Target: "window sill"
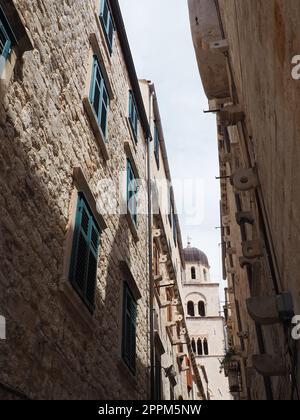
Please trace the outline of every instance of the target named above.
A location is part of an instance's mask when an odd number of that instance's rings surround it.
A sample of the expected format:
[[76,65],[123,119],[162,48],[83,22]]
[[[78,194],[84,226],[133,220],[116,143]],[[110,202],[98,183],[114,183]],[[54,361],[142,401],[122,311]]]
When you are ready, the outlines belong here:
[[93,316],[79,296],[76,291],[68,280],[64,280],[60,288],[61,298],[64,304],[65,304],[75,317],[72,317],[74,321],[76,316],[76,321],[78,320],[82,327],[86,332],[92,336],[94,335],[96,329],[96,325]]
[[85,111],[88,117],[90,124],[102,153],[103,157],[106,161],[109,160],[109,156],[106,144],[107,144],[100,128],[93,109],[88,97],[86,95],[83,99],[83,103]]
[[135,242],[137,243],[139,240],[138,232],[137,227],[133,221],[131,216],[128,210],[127,211],[126,216],[129,226],[130,229]]

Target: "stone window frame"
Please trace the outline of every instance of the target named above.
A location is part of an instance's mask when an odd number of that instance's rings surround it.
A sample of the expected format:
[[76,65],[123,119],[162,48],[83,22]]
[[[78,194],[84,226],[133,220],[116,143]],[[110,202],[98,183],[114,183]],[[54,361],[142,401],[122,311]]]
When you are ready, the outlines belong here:
[[98,61],[99,65],[104,81],[109,97],[110,104],[115,98],[115,96],[112,83],[108,74],[103,56],[100,49],[98,38],[96,33],[90,33],[89,39],[90,47],[88,57],[88,69],[86,77],[85,89],[83,95],[83,106],[88,118],[90,125],[101,151],[103,157],[105,161],[109,160],[109,155],[108,151],[107,146],[109,142],[109,118],[111,106],[108,107],[107,116],[107,135],[105,139],[104,135],[100,127],[95,113],[92,105],[90,101],[90,91],[92,80],[93,71],[94,65],[94,56],[96,56]]
[[70,266],[72,256],[74,232],[75,228],[78,193],[83,192],[91,210],[101,230],[102,236],[107,227],[107,225],[102,215],[98,214],[96,201],[81,167],[74,167],[72,175],[73,179],[73,189],[70,202],[69,211],[69,218],[66,230],[66,235],[64,247],[64,253],[63,274],[59,285],[59,289],[62,299],[70,310],[75,314],[85,330],[92,334],[94,333],[95,327],[94,320],[97,309],[97,305],[95,305],[95,309],[93,313],[89,310],[72,285],[69,279]]

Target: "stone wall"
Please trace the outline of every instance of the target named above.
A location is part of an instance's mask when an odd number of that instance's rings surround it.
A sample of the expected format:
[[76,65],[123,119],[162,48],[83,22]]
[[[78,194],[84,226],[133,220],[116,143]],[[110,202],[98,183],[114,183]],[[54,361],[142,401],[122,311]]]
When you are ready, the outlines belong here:
[[[107,200],[97,189],[98,181],[108,177],[119,187],[119,173],[126,169],[126,155],[123,142],[128,142],[141,178],[145,178],[146,164],[145,141],[141,128],[138,143],[135,148],[127,122],[129,78],[118,37],[115,33],[112,57],[109,56],[100,24],[97,20],[98,2],[77,0],[31,1],[20,0],[14,2],[33,41],[34,50],[17,59],[13,53],[10,60],[14,69],[10,77],[1,82],[0,127],[0,311],[7,319],[7,340],[0,341],[0,382],[23,392],[27,397],[35,399],[145,399],[148,395],[148,285],[146,216],[140,216],[138,224],[138,243],[134,239],[126,217],[118,215],[104,215],[107,228],[102,234],[98,270],[95,314],[90,315],[72,288],[67,293],[66,260],[68,252],[67,239],[74,208],[74,194],[73,167],[80,167],[85,175],[92,193],[97,200]],[[114,94],[108,117],[108,149],[109,160],[105,161],[83,106],[83,96],[88,86],[92,55],[90,33],[95,33]],[[124,259],[130,267],[142,295],[138,308],[137,333],[137,372],[134,378],[121,360],[122,294],[124,275],[118,265]]]
[[[297,29],[300,10],[298,1],[271,0],[257,1],[220,0],[212,3],[220,7],[213,24],[221,29],[222,47],[214,53],[227,57],[227,79],[231,88],[227,99],[215,97],[210,103],[211,111],[234,103],[244,115],[233,122],[224,122],[224,113],[219,113],[217,118],[221,184],[221,209],[223,233],[225,270],[228,281],[228,304],[226,308],[229,314],[227,325],[230,345],[236,354],[234,359],[239,361],[241,377],[241,392],[234,397],[245,399],[290,399],[292,395],[290,373],[298,379],[295,363],[287,354],[287,347],[293,352],[295,343],[291,344],[290,331],[284,331],[283,325],[261,326],[255,325],[247,310],[246,301],[249,297],[274,296],[287,291],[292,295],[295,313],[299,313],[299,283],[297,275],[299,239],[297,224],[299,217],[299,194],[297,180],[299,176],[299,148],[298,144],[299,124],[297,112],[300,83],[292,78],[292,58],[299,54],[300,40]],[[264,377],[253,366],[252,355],[261,353],[278,356],[287,368],[284,375],[274,376],[274,370]],[[233,188],[232,177],[239,169],[254,168],[258,179],[257,185],[242,193],[242,188]],[[246,241],[258,240],[261,248],[256,258],[241,267],[240,260],[245,254],[241,243]],[[251,212],[253,224],[243,223],[239,226],[236,220],[236,213],[242,211]],[[192,30],[196,33],[193,27],[197,2],[192,2],[191,14]],[[201,57],[204,51],[195,43],[197,56]],[[212,62],[207,61],[207,69]],[[206,15],[210,17],[210,8]]]

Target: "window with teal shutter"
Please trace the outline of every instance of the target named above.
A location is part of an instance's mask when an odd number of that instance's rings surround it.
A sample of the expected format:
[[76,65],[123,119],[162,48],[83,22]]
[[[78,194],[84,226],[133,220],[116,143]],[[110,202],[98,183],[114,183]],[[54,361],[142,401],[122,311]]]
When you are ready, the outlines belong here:
[[129,120],[135,139],[136,143],[137,142],[138,136],[138,117],[136,105],[133,93],[132,91],[129,91]]
[[157,127],[155,124],[154,133],[154,152],[157,165],[157,166],[159,170],[160,162],[159,157],[160,149],[159,136]]
[[95,305],[95,296],[97,276],[98,257],[98,253],[100,242],[100,237],[101,231],[82,193],[79,193],[76,213],[76,217],[73,242],[70,272],[70,280],[73,286],[91,312],[93,312]]
[[96,56],[94,56],[92,76],[89,99],[94,111],[100,128],[105,139],[107,138],[107,121],[109,106],[109,97],[108,93],[98,60]]
[[123,320],[122,343],[122,357],[126,364],[133,373],[135,373],[136,367],[136,330],[137,308],[137,304],[127,284],[125,282],[124,286],[123,309]]
[[12,40],[9,34],[9,29],[7,21],[1,9],[0,10],[0,56],[5,57],[3,58],[7,59],[11,51],[12,44]]
[[174,209],[173,210],[173,237],[175,246],[177,246],[177,225]]
[[130,215],[135,225],[137,225],[137,204],[138,188],[137,183],[133,169],[132,165],[129,159],[127,159],[127,208]]
[[101,0],[101,4],[100,19],[104,31],[110,54],[112,53],[113,43],[114,26],[113,25],[112,14],[109,5],[108,0]]

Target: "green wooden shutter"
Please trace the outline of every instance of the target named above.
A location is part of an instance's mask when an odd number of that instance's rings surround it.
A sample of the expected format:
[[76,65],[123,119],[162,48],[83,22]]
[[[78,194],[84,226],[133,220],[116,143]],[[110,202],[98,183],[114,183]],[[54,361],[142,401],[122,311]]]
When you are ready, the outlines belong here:
[[0,55],[7,59],[7,58],[10,53],[11,49],[11,44],[12,46],[11,40],[5,28],[4,23],[1,19],[0,21]]
[[127,284],[125,282],[124,287],[123,310],[123,325],[122,344],[122,348],[123,358],[125,362],[132,372],[134,373],[136,368],[136,327],[137,309],[137,305],[133,297]]
[[137,184],[133,169],[131,163],[129,159],[127,159],[127,208],[135,225],[137,225],[137,197],[138,193]]
[[172,215],[173,219],[173,237],[175,246],[177,246],[177,225],[175,215],[174,207],[173,206],[173,211]]
[[114,29],[112,17],[112,14],[107,0],[101,0],[101,5],[100,20],[105,33],[106,41],[111,55],[112,52],[113,42],[113,33]]
[[107,88],[105,84],[104,78],[101,71],[100,65],[96,56],[94,56],[93,68],[92,75],[89,98],[91,104],[94,110],[97,121],[100,128],[105,139],[106,139],[107,135],[107,121],[110,101]]
[[138,126],[138,118],[136,106],[134,97],[132,91],[129,91],[129,119],[131,126],[135,139],[136,143],[137,142]]
[[91,311],[94,309],[97,274],[98,257],[98,253],[100,242],[100,230],[84,198],[83,194],[78,194],[78,202],[77,206],[75,227],[70,272],[70,278],[71,282],[78,293],[84,301]]
[[159,169],[160,164],[159,155],[160,149],[159,138],[157,126],[155,124],[154,133],[154,152],[157,165],[158,169]]

